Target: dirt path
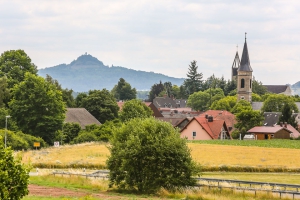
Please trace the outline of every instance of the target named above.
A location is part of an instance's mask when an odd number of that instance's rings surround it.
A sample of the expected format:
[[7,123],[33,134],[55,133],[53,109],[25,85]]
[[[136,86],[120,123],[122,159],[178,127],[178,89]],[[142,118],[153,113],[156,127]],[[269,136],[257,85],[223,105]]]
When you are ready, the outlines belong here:
[[[89,195],[94,196],[92,197],[108,200],[114,200],[121,199],[123,200],[128,199],[132,199],[132,196],[131,198],[123,197],[125,196],[110,195],[104,192],[100,193],[91,193],[79,191],[76,191],[62,188],[50,187],[34,185],[30,184],[29,186],[28,184],[29,194],[31,196],[43,196],[62,197],[83,197]],[[145,200],[148,198],[136,198],[136,197],[133,199]],[[153,199],[157,199],[155,198],[150,198]]]

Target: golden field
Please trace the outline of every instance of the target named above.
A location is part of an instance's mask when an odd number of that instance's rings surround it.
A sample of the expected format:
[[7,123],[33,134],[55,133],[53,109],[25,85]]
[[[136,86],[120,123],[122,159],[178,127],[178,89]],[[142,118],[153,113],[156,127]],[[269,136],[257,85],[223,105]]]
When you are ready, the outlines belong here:
[[[296,168],[300,168],[300,149],[275,148],[253,147],[237,146],[219,145],[207,144],[187,143],[191,150],[191,154],[194,160],[204,166],[234,166],[249,167],[286,168],[291,169]],[[109,155],[109,151],[106,143],[83,143],[85,144],[70,145],[66,145],[59,147],[51,147],[38,150],[34,150],[22,152],[23,163],[30,163],[34,166],[43,166],[48,167],[52,165],[56,167],[62,166],[62,168],[71,166],[76,167],[93,166],[105,168],[105,164],[106,160]]]

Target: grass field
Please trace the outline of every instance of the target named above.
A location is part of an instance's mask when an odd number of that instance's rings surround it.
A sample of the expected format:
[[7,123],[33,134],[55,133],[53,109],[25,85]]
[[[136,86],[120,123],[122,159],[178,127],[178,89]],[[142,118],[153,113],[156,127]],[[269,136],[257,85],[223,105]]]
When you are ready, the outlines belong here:
[[[191,154],[194,160],[209,169],[215,166],[220,167],[225,170],[229,167],[234,169],[240,167],[245,167],[266,168],[270,169],[274,168],[279,169],[283,169],[283,171],[289,171],[289,169],[300,169],[300,149],[294,148],[288,148],[284,147],[280,148],[249,146],[241,146],[246,143],[226,141],[226,145],[218,141],[221,144],[207,144],[203,142],[187,143],[191,150]],[[93,168],[97,169],[101,168],[105,168],[105,163],[109,153],[106,143],[84,143],[86,144],[72,145],[67,145],[57,148],[52,147],[39,150],[34,150],[25,152],[21,152],[24,164],[30,162],[33,166],[42,168],[50,168],[54,167],[59,168]],[[286,140],[277,140],[274,144],[274,146],[279,146],[280,141],[285,145],[289,144],[289,142],[295,146],[296,142],[300,145],[300,141]],[[257,145],[262,145],[263,143],[258,142]],[[248,141],[251,143],[255,141]],[[216,143],[214,141],[210,143]]]

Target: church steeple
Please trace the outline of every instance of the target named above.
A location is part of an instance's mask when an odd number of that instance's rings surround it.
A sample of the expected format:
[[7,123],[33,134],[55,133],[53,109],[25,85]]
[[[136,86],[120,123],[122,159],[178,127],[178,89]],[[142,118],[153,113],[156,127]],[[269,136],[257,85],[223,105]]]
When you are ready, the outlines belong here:
[[238,69],[240,65],[240,61],[238,53],[238,52],[237,50],[232,66],[232,76],[231,80],[236,80],[237,72]]
[[237,92],[238,100],[245,100],[249,102],[252,102],[252,73],[253,71],[251,67],[250,62],[247,45],[246,36],[246,32],[245,35],[245,41],[242,56],[240,65],[237,71]]
[[248,33],[245,33],[245,42],[244,44],[242,56],[240,65],[238,69],[238,71],[251,71],[251,72],[253,71],[250,64],[250,61],[248,52],[247,43],[246,38],[247,40],[246,35]]

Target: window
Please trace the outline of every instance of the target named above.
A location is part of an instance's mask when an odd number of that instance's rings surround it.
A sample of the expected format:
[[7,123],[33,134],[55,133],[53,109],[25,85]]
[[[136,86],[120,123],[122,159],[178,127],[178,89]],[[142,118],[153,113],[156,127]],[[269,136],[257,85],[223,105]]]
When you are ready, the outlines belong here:
[[250,78],[250,89],[252,86],[252,80]]
[[241,96],[241,99],[244,100],[246,98],[243,96]]
[[196,137],[196,132],[195,131],[192,133],[193,137]]
[[241,88],[244,88],[245,86],[245,80],[243,79],[241,79]]

